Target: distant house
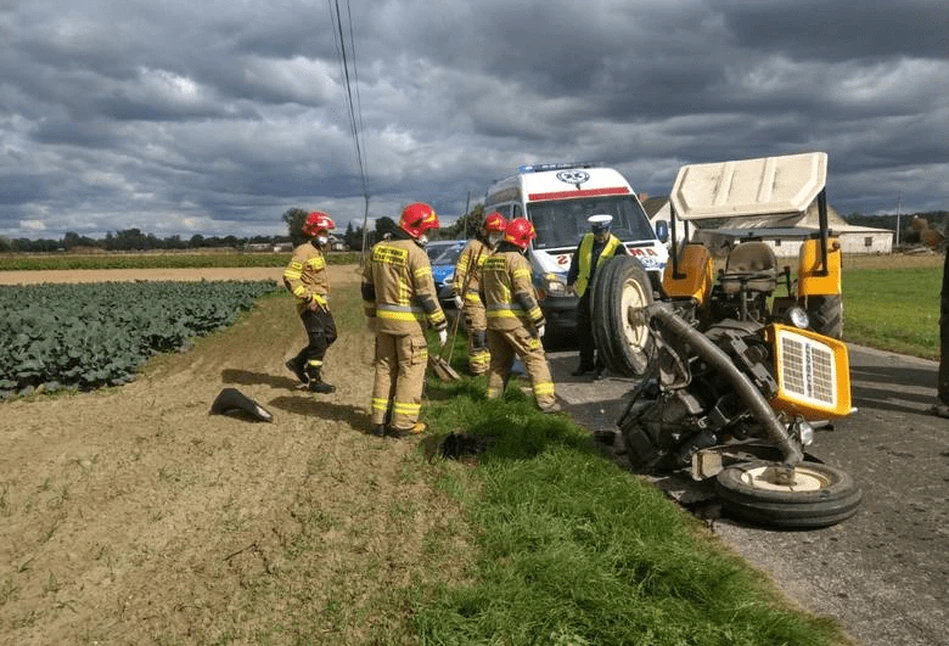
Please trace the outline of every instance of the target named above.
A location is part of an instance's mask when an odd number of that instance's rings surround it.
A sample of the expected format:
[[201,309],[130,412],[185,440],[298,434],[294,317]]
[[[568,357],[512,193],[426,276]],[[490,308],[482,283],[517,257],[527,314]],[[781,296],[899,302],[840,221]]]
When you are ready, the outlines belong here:
[[330,250],[335,251],[348,251],[349,247],[342,238],[340,238],[334,235],[329,235],[329,246]]
[[[801,243],[819,230],[817,204],[815,200],[804,215],[795,215],[782,218],[754,218],[727,220],[721,228],[699,228],[690,225],[690,235],[693,240],[706,244],[715,256],[719,250],[723,252],[740,239],[750,237],[762,240],[769,244],[777,257],[797,257]],[[828,223],[831,234],[839,239],[844,255],[867,254],[892,254],[894,232],[888,229],[869,227],[849,224],[828,204]],[[670,209],[668,197],[647,198],[644,204],[653,226],[660,220],[670,221]],[[683,239],[685,228],[680,221],[677,225],[677,239]]]

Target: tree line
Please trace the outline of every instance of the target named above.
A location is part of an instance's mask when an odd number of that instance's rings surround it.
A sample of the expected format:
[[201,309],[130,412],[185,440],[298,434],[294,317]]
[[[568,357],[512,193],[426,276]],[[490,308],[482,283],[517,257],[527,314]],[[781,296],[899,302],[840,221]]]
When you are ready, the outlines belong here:
[[[75,251],[98,249],[109,251],[182,250],[216,248],[247,249],[250,244],[275,245],[290,243],[297,245],[307,240],[301,229],[309,211],[295,207],[284,212],[281,219],[287,227],[287,235],[242,237],[230,235],[224,237],[195,234],[189,238],[173,235],[164,238],[133,228],[107,233],[103,238],[95,239],[67,231],[60,239],[37,239],[0,237],[0,252],[38,252]],[[335,235],[349,250],[362,251],[364,242],[369,246],[396,230],[397,222],[389,217],[378,217],[369,231],[364,233],[363,227],[351,221],[343,232],[335,231]],[[432,232],[431,239],[464,239],[472,237],[479,229],[485,216],[483,205],[477,203],[472,209],[451,225]],[[949,210],[899,215],[900,241],[905,244],[919,243],[918,234],[910,225],[914,217],[926,218],[931,228],[943,230],[949,218]],[[897,230],[897,214],[865,216],[857,212],[843,217],[850,224]]]

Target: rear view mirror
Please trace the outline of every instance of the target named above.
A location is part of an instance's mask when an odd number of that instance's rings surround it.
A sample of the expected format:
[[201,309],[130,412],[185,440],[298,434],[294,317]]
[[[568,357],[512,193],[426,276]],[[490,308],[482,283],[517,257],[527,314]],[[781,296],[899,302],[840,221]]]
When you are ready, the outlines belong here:
[[656,235],[660,242],[665,243],[669,240],[669,223],[664,220],[660,220],[656,222],[655,227]]

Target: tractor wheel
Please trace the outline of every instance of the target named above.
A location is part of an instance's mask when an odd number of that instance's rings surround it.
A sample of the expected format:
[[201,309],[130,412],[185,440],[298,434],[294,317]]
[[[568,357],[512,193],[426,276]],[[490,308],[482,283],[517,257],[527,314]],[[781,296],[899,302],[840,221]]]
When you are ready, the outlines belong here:
[[627,256],[619,256],[610,259],[597,269],[592,287],[592,331],[599,359],[608,370],[615,375],[625,377],[641,376],[646,369],[653,346],[653,341],[644,308],[653,303],[653,289],[646,271],[637,259]]
[[806,529],[830,526],[849,518],[855,513],[862,497],[862,492],[846,472],[824,464],[812,462],[802,462],[795,467],[793,483],[776,482],[774,468],[781,465],[775,462],[753,461],[729,466],[719,473],[716,480],[716,490],[727,513],[736,518],[753,523],[788,529]]
[[843,304],[841,295],[812,295],[807,297],[807,311],[810,321],[810,327],[816,332],[840,340],[843,335]]

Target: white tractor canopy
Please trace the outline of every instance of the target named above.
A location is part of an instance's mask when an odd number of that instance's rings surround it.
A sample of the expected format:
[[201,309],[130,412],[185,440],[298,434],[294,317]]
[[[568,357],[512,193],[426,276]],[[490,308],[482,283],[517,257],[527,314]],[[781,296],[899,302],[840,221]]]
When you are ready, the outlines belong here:
[[825,186],[827,170],[827,154],[823,152],[807,153],[682,166],[678,172],[670,197],[676,218],[683,220],[762,217],[784,218],[790,215],[803,214]]

